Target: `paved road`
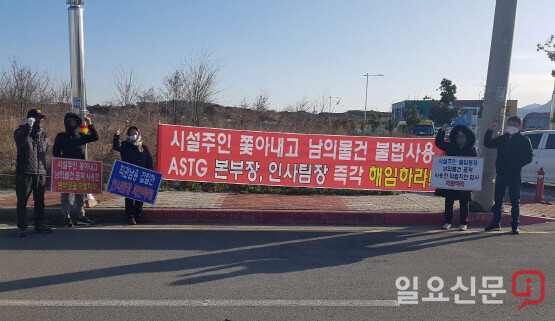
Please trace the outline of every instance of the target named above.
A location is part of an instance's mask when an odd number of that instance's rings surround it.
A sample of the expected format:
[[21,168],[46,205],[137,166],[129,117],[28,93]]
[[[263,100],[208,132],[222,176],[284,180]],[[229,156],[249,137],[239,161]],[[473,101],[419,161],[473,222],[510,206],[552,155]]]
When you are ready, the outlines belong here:
[[[434,230],[428,227],[384,227],[206,226],[112,226],[93,228],[57,229],[50,235],[32,234],[28,238],[18,239],[12,226],[0,225],[0,320],[283,320],[374,320],[378,319],[497,320],[551,320],[555,312],[554,292],[555,288],[555,229],[551,223],[524,227],[524,233],[516,236],[505,233],[486,233],[479,229],[472,229],[466,232]],[[426,281],[433,276],[441,277],[445,282],[444,295],[450,297],[450,302],[421,302],[413,306],[398,306],[395,282],[399,276],[419,277],[419,298],[428,295]],[[517,310],[523,299],[511,295],[511,277],[517,270],[541,270],[546,278],[546,296],[542,303]],[[504,301],[502,305],[484,305],[480,293],[482,276],[502,276],[507,293],[498,297]],[[457,276],[462,276],[467,287],[471,276],[477,277],[475,304],[463,306],[453,303],[455,293],[471,298],[468,292],[455,292],[448,289],[456,283]],[[531,298],[539,297],[538,279],[532,276]]]

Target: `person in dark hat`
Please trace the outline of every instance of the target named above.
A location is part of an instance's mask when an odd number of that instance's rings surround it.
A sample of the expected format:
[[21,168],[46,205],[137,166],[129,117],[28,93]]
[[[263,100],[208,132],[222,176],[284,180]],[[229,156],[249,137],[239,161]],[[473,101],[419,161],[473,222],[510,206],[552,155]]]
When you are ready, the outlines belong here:
[[[444,124],[438,132],[435,139],[435,146],[444,151],[447,156],[477,157],[477,153],[474,145],[476,141],[475,135],[469,127],[462,125],[457,125],[450,131],[449,142],[445,142],[445,133],[448,125]],[[472,198],[472,191],[441,189],[436,189],[435,194],[441,196],[445,197],[445,209],[444,214],[445,222],[442,229],[447,229],[451,228],[451,223],[453,215],[453,208],[455,200],[459,200],[460,210],[460,216],[459,231],[467,231],[469,208],[469,203]]]
[[[88,126],[89,134],[79,132],[79,127],[82,123],[81,117],[72,112],[68,112],[64,118],[65,132],[58,133],[55,139],[53,150],[53,156],[57,157],[75,159],[86,159],[85,150],[87,143],[98,141],[98,134],[89,117],[84,117],[84,121]],[[87,194],[74,194],[75,200],[74,207],[80,212],[75,222],[78,225],[92,225],[95,223],[85,215],[84,204],[84,198]],[[69,201],[69,193],[61,193],[61,212],[65,219],[65,227],[71,227],[74,225],[70,215],[71,211]]]
[[[113,138],[113,149],[120,152],[122,161],[152,170],[153,168],[153,164],[152,157],[147,147],[143,142],[138,128],[132,125],[127,131],[127,139],[122,142],[120,140],[120,129],[117,130]],[[143,202],[129,198],[125,198],[125,209],[129,220],[129,224],[134,225],[142,222],[142,216]]]
[[34,228],[37,233],[50,233],[52,229],[44,225],[44,198],[46,178],[46,154],[49,148],[49,137],[42,127],[41,122],[46,116],[38,109],[30,109],[27,114],[27,124],[21,125],[14,131],[14,139],[16,143],[17,149],[16,182],[17,208],[17,225],[20,237],[25,237],[28,225],[26,221],[27,203],[31,193],[33,193],[34,207]]

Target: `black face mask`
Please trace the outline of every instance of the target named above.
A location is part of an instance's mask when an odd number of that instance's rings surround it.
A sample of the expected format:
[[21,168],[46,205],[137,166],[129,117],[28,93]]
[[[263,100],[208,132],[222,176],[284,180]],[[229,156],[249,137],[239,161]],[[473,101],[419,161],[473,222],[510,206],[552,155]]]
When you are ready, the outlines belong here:
[[70,124],[70,120],[72,119],[68,119],[65,124],[66,128],[66,132],[73,134],[77,134],[79,125],[79,122],[75,122],[77,123],[73,126]]
[[37,138],[38,135],[41,131],[42,130],[40,121],[37,120],[33,125],[30,133],[33,138]]

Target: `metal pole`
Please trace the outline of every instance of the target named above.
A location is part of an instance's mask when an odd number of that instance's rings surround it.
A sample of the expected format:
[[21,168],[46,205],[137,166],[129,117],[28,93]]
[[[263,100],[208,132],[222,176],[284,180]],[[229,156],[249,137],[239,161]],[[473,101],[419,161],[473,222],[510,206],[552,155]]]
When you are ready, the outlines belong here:
[[366,77],[366,90],[365,101],[364,118],[364,126],[366,126],[367,112],[367,102],[368,84],[368,77],[373,76],[385,76],[382,74],[373,74],[371,75],[367,73],[366,74],[362,76]]
[[[79,115],[82,119],[87,115],[86,90],[85,81],[85,68],[84,45],[83,18],[83,8],[84,0],[68,0],[65,2],[71,6],[68,9],[69,36],[70,52],[71,79],[72,89],[72,110],[78,111]],[[87,150],[85,145],[85,157],[87,157]]]
[[364,75],[362,75],[366,77],[366,88],[365,101],[364,114],[364,118],[363,125],[364,127],[363,132],[364,130],[366,125],[367,111],[367,102],[368,84],[368,79],[370,75],[368,73]]
[[[331,123],[332,103],[331,105],[332,101],[332,98],[342,98],[338,96],[329,96],[330,103],[329,104],[330,108],[329,106],[328,122]],[[340,102],[338,101],[336,104],[337,104]]]
[[[487,78],[483,105],[482,116],[480,122],[480,153],[484,160],[484,170],[483,175],[482,188],[480,192],[476,192],[474,199],[488,212],[493,205],[493,200],[495,169],[496,150],[485,148],[483,142],[483,138],[486,131],[493,122],[497,122],[499,130],[503,131],[505,108],[511,56],[517,4],[517,0],[497,0],[495,10]],[[497,132],[493,134],[497,137]]]
[[332,109],[331,104],[332,96],[330,96],[329,99],[330,100],[329,105],[329,111],[328,118],[328,122],[331,123],[331,111]]
[[554,83],[554,89],[552,95],[552,102],[550,111],[549,122],[549,129],[552,130],[553,128],[553,123],[554,119],[553,119],[555,112],[555,81]]

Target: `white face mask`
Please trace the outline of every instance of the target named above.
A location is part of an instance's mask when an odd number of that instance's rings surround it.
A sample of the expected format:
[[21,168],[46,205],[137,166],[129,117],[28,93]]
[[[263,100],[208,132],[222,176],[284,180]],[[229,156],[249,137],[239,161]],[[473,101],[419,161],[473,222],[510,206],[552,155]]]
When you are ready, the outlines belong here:
[[132,141],[136,141],[138,137],[138,135],[132,135],[128,137],[130,138],[129,139]]
[[519,132],[518,128],[517,128],[513,126],[508,126],[505,131],[511,135],[515,134]]

